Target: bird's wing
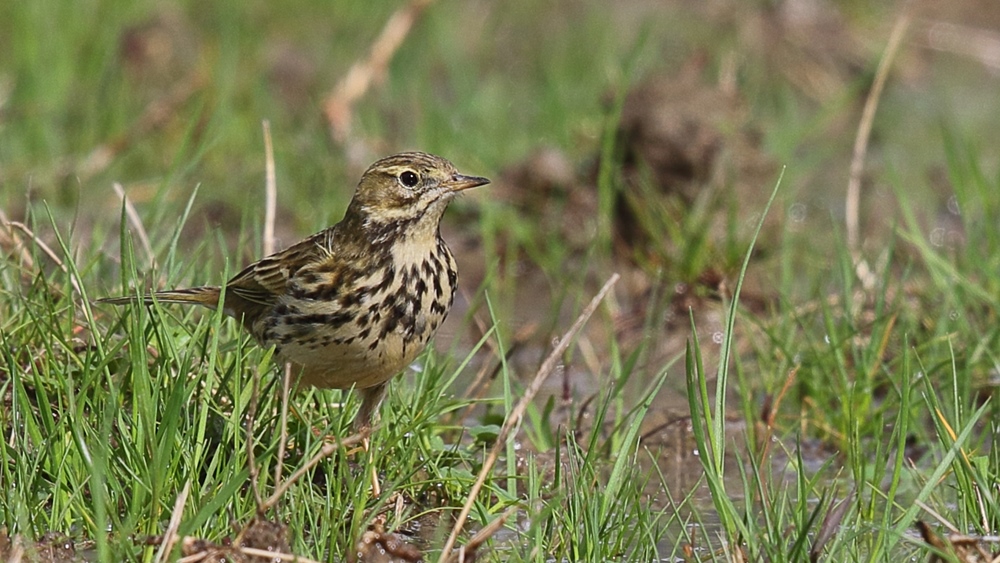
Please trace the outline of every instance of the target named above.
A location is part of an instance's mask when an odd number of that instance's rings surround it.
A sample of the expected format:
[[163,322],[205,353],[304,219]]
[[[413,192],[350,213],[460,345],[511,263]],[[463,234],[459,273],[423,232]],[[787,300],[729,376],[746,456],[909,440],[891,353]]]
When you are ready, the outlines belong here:
[[326,229],[294,245],[251,264],[235,276],[228,282],[226,292],[253,304],[267,306],[274,303],[278,297],[286,293],[288,280],[302,268],[310,263],[328,256],[332,234],[331,229]]

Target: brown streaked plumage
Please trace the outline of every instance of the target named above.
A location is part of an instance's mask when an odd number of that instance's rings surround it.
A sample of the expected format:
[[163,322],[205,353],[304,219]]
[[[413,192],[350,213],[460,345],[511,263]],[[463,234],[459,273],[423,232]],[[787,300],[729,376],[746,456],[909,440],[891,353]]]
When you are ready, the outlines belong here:
[[[368,426],[376,415],[388,381],[406,367],[423,350],[451,308],[457,281],[456,262],[439,232],[440,219],[450,200],[460,191],[489,183],[487,178],[461,175],[447,159],[420,152],[407,152],[384,158],[372,164],[362,177],[342,221],[290,247],[247,266],[227,283],[224,296],[218,285],[156,292],[143,298],[144,302],[195,304],[215,308],[223,298],[223,310],[240,321],[263,347],[275,346],[277,361],[293,363],[293,373],[300,374],[300,383],[327,388],[360,388],[364,402],[354,424],[359,428]],[[104,303],[127,304],[134,299],[124,297],[99,300]]]

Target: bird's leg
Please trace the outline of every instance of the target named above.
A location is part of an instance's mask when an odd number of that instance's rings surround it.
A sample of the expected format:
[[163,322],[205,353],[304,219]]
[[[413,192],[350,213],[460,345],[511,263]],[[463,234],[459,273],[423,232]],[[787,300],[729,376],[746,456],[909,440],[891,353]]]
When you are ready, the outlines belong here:
[[362,404],[353,422],[355,432],[361,433],[369,430],[379,417],[379,408],[386,394],[388,383],[384,382],[375,386],[358,390],[362,398]]
[[371,470],[372,493],[377,499],[381,494],[381,489],[375,464],[373,453],[370,448],[369,435],[372,426],[379,417],[379,409],[386,395],[388,383],[384,382],[375,386],[359,390],[362,398],[362,404],[354,420],[353,426],[356,432],[363,435],[362,444],[364,451],[368,453]]

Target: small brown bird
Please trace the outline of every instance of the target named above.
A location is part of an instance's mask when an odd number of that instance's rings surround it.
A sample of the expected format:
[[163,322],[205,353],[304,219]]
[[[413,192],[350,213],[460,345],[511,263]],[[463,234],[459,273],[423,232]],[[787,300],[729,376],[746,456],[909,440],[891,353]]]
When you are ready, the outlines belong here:
[[[222,299],[224,312],[240,321],[263,347],[274,347],[277,361],[290,363],[300,383],[325,388],[358,388],[364,400],[355,421],[356,429],[368,428],[375,418],[389,380],[411,363],[427,344],[452,307],[457,280],[456,263],[438,228],[447,204],[461,191],[490,183],[487,178],[459,174],[453,164],[440,157],[417,151],[388,156],[372,164],[362,177],[342,221],[290,247],[247,266],[227,283],[224,290],[216,285],[156,292],[141,298],[143,302],[194,304],[216,309]],[[135,301],[127,296],[98,301],[119,305]]]

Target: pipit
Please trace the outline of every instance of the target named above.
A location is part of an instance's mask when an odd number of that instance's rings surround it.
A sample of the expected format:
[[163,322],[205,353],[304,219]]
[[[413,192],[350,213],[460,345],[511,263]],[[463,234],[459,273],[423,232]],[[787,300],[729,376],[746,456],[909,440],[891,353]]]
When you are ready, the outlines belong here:
[[[364,400],[353,424],[358,431],[369,427],[376,417],[389,380],[412,362],[424,349],[452,307],[457,281],[457,267],[452,253],[440,235],[440,220],[450,201],[461,191],[490,183],[486,178],[460,174],[452,163],[440,157],[417,151],[388,156],[372,164],[363,175],[342,221],[286,249],[251,264],[221,287],[206,286],[155,292],[140,299],[144,302],[191,304],[217,308],[221,300],[224,313],[240,321],[262,347],[274,347],[277,362],[290,363],[299,383],[324,388],[358,388]],[[135,301],[129,297],[113,297],[98,302],[120,305]]]

